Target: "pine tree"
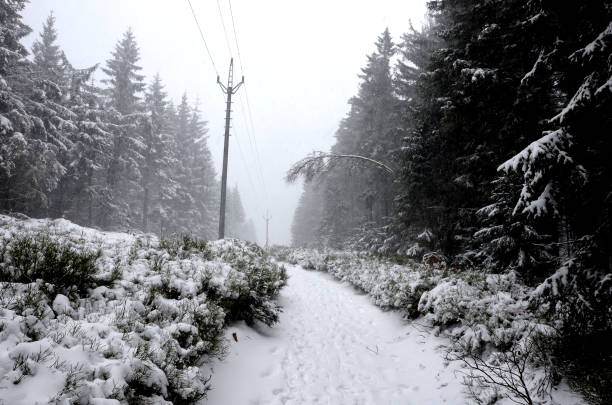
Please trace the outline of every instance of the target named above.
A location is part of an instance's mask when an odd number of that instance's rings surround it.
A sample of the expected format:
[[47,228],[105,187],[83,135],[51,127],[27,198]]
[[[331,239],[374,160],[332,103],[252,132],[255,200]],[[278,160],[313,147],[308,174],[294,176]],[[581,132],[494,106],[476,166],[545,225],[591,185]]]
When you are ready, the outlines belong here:
[[141,110],[141,94],[145,91],[144,77],[139,73],[142,69],[138,64],[140,59],[138,46],[137,46],[133,32],[129,29],[124,33],[123,37],[117,44],[111,58],[106,63],[106,67],[101,70],[108,75],[108,79],[103,81],[108,85],[108,93],[113,107],[124,116]]
[[34,42],[32,48],[33,62],[36,70],[39,76],[60,86],[62,85],[64,80],[63,61],[63,54],[56,43],[57,39],[57,32],[55,26],[55,17],[51,12],[46,21],[40,34],[40,38]]
[[159,216],[160,236],[164,236],[171,233],[176,232],[176,220],[178,217],[178,211],[177,202],[180,195],[179,183],[176,178],[181,163],[176,136],[177,132],[177,115],[175,105],[170,101],[167,105],[166,112],[168,131],[162,138],[162,147],[163,153],[162,166],[159,181],[160,185],[159,194]]
[[[375,52],[368,56],[368,61],[360,76],[361,82],[358,94],[349,101],[351,107],[336,133],[336,143],[332,148],[332,153],[360,155],[385,162],[393,161],[395,153],[400,146],[400,140],[395,131],[396,123],[396,100],[391,72],[391,59],[396,52],[388,28],[377,39]],[[393,179],[375,168],[356,166],[351,162],[343,169],[337,170],[327,176],[324,197],[324,210],[321,230],[332,246],[339,247],[362,226],[382,226],[390,214],[394,196]]]
[[110,102],[110,106],[117,111],[111,158],[107,173],[107,182],[110,188],[113,199],[105,216],[105,225],[138,226],[142,223],[141,200],[142,191],[141,186],[141,174],[139,170],[144,156],[142,139],[149,130],[148,119],[142,112],[144,107],[141,101],[141,93],[145,90],[144,77],[138,73],[141,69],[137,64],[139,60],[139,51],[132,31],[128,30],[117,44],[103,71],[109,77],[102,82],[107,84],[107,92]]
[[189,136],[192,141],[192,146],[190,149],[190,176],[192,179],[192,185],[191,192],[194,205],[196,224],[194,230],[196,234],[205,239],[215,239],[218,228],[218,185],[215,179],[216,175],[212,159],[212,156],[207,143],[208,138],[207,133],[206,122],[202,121],[196,102],[196,106],[192,108],[189,124]]
[[176,190],[174,208],[176,217],[174,219],[174,232],[181,233],[191,233],[194,224],[192,218],[197,215],[194,209],[195,204],[192,193],[193,188],[192,183],[191,170],[193,147],[193,139],[191,138],[190,123],[192,111],[187,98],[187,94],[183,94],[180,105],[178,104],[174,130],[175,134],[177,155],[177,161],[174,170],[174,179],[176,182]]
[[[608,342],[612,337],[612,311],[609,304],[612,300],[612,221],[611,188],[612,166],[609,157],[612,152],[612,142],[604,130],[611,127],[612,91],[610,76],[612,69],[612,10],[603,2],[559,3],[533,2],[532,12],[542,24],[541,41],[536,42],[539,49],[533,67],[525,76],[523,83],[528,88],[539,87],[546,76],[553,79],[553,85],[548,97],[555,102],[555,111],[543,117],[544,127],[538,137],[499,167],[505,177],[520,175],[519,192],[514,193],[512,216],[522,215],[535,219],[546,219],[557,224],[557,235],[550,247],[556,250],[558,270],[538,288],[535,295],[550,308],[552,321],[559,325],[559,342],[553,350],[553,360],[574,387],[595,403],[605,403],[610,397],[609,379],[612,375],[610,364],[612,354]],[[585,381],[583,375],[595,376]]]
[[159,75],[156,75],[150,85],[147,93],[145,99],[146,108],[149,115],[149,119],[146,123],[143,135],[143,158],[140,166],[142,194],[142,219],[141,228],[144,232],[148,232],[153,218],[157,218],[159,213],[159,208],[158,208],[161,184],[160,177],[163,167],[167,165],[165,159],[164,141],[169,131],[168,115],[166,110],[167,106],[166,94],[163,90],[163,86]]
[[[497,166],[519,149],[524,139],[535,139],[540,128],[540,118],[553,108],[547,99],[552,81],[546,81],[528,91],[521,86],[522,79],[531,66],[531,60],[538,37],[534,35],[539,25],[531,20],[532,15],[527,5],[520,0],[495,3],[484,1],[441,1],[429,2],[432,15],[433,46],[439,48],[432,53],[422,75],[415,79],[410,67],[399,70],[405,77],[404,81],[414,92],[405,94],[411,101],[406,103],[407,117],[413,117],[413,124],[407,132],[402,175],[401,216],[404,226],[429,231],[433,236],[431,248],[453,257],[461,256],[473,243],[472,236],[478,229],[478,208],[488,204],[487,198],[494,192],[491,183],[495,178]],[[417,51],[409,55],[416,67],[423,62],[422,54]],[[425,47],[432,42],[425,36],[421,42],[415,41],[406,44]]]
[[323,212],[322,188],[320,184],[310,183],[305,185],[295,210],[291,227],[292,242],[292,246],[301,247],[320,247],[319,231],[321,224],[321,219]]
[[4,209],[21,211],[33,215],[46,215],[49,207],[49,195],[57,186],[66,169],[61,163],[59,158],[70,146],[70,142],[65,133],[71,129],[70,114],[60,106],[61,92],[58,86],[31,73],[33,69],[32,64],[24,58],[29,54],[19,41],[31,31],[21,20],[20,12],[24,9],[25,1],[12,1],[0,3],[0,122],[2,135],[0,184],[2,188],[3,204]]
[[246,218],[239,191],[236,185],[228,194],[226,218],[226,234],[232,238],[244,239],[246,223]]
[[65,216],[75,222],[91,226],[102,224],[101,219],[102,214],[108,207],[111,200],[110,191],[106,183],[105,174],[109,163],[111,152],[114,126],[111,122],[113,118],[105,108],[101,89],[89,83],[91,78],[98,66],[82,69],[76,69],[64,58],[63,64],[66,76],[69,80],[65,95],[65,105],[75,115],[74,120],[75,128],[71,133],[71,147],[67,154],[66,163],[67,171],[56,191],[54,201],[56,206],[55,211],[59,215]]

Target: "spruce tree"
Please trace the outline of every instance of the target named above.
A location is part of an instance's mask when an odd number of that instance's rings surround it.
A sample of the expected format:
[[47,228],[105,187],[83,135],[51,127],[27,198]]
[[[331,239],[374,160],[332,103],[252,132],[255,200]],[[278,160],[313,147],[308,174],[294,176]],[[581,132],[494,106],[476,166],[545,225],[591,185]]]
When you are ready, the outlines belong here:
[[192,110],[186,94],[183,94],[181,101],[177,108],[176,119],[174,128],[176,141],[177,159],[174,171],[174,178],[177,186],[176,190],[174,206],[176,215],[174,224],[175,232],[181,233],[192,232],[193,224],[193,219],[196,215],[194,209],[195,203],[192,193],[193,188],[192,185],[191,166],[192,162],[193,140],[191,136],[190,125]]
[[228,192],[228,196],[226,218],[226,233],[228,237],[241,239],[245,239],[246,218],[239,191],[236,185]]
[[301,247],[320,247],[319,231],[321,218],[323,213],[322,188],[320,184],[314,183],[304,184],[304,188],[295,210],[291,226],[292,246]]
[[113,118],[104,105],[104,101],[101,89],[91,83],[91,78],[98,66],[82,69],[76,69],[63,57],[64,73],[69,80],[64,104],[74,115],[74,127],[71,133],[71,147],[67,153],[66,162],[67,171],[54,195],[55,211],[58,215],[65,216],[75,222],[91,226],[102,225],[101,219],[102,213],[108,209],[109,204],[112,200],[105,178],[105,174],[109,164],[112,148],[112,142],[115,128],[112,123]]
[[34,42],[32,48],[33,62],[36,70],[40,77],[50,81],[60,86],[64,80],[63,63],[63,54],[57,44],[57,32],[55,26],[55,17],[51,12],[46,21],[40,34],[40,38]]
[[166,119],[168,127],[168,131],[162,134],[162,147],[163,153],[159,181],[159,228],[161,237],[177,231],[176,222],[179,214],[177,202],[180,196],[180,186],[176,176],[179,171],[181,162],[176,135],[177,131],[177,114],[176,109],[172,101],[168,101],[166,111]]
[[60,155],[66,152],[70,145],[70,140],[66,136],[72,125],[69,112],[64,110],[60,104],[61,92],[57,85],[31,73],[33,69],[32,65],[26,58],[28,53],[20,42],[31,30],[22,22],[20,13],[26,4],[22,0],[0,3],[0,129],[2,133],[0,182],[2,189],[2,204],[4,209],[20,211],[32,215],[48,215],[49,197],[66,171],[60,160]]
[[141,94],[145,91],[144,76],[139,73],[142,69],[138,64],[140,59],[138,47],[132,30],[128,29],[124,34],[122,39],[117,43],[111,57],[106,63],[106,67],[101,70],[109,77],[103,81],[108,85],[108,93],[112,106],[119,112],[124,115],[128,115],[141,110]]
[[[612,337],[612,311],[609,304],[612,300],[612,221],[611,188],[612,166],[609,157],[612,152],[612,143],[605,130],[611,127],[612,91],[610,76],[612,69],[612,10],[602,2],[556,3],[534,2],[532,12],[541,21],[542,27],[537,56],[533,65],[524,78],[525,87],[538,87],[546,77],[554,79],[549,97],[555,101],[555,111],[543,117],[544,127],[537,138],[500,166],[501,173],[506,177],[518,175],[521,179],[519,190],[513,194],[513,216],[522,215],[535,219],[552,221],[558,226],[556,240],[548,246],[557,255],[557,270],[537,290],[535,296],[550,309],[551,321],[560,326],[558,341],[553,350],[552,359],[574,387],[595,403],[605,403],[610,398],[610,387],[612,351],[608,343]],[[585,382],[584,375],[593,376]]]
[[[378,38],[375,44],[376,50],[370,55],[360,77],[360,86],[358,94],[349,101],[350,111],[342,121],[336,133],[336,143],[332,148],[332,153],[360,155],[385,162],[393,161],[395,153],[400,146],[400,141],[396,131],[396,113],[397,101],[395,96],[391,71],[391,59],[395,53],[395,46],[387,29]],[[353,164],[347,162],[346,166],[329,174],[326,181],[324,196],[324,209],[321,230],[333,247],[341,247],[348,238],[357,233],[359,228],[364,226],[368,227],[383,226],[390,214],[394,195],[393,179],[376,168]]]
[[191,117],[188,128],[189,136],[192,141],[189,158],[190,162],[191,192],[194,204],[195,222],[194,232],[199,236],[206,239],[215,239],[218,229],[218,211],[219,201],[218,194],[219,186],[215,178],[216,175],[211,153],[208,147],[207,139],[208,141],[206,122],[202,120],[196,103],[191,112]]
[[139,227],[142,222],[141,197],[142,193],[140,168],[144,155],[142,139],[149,130],[147,118],[142,112],[144,108],[141,99],[141,93],[145,90],[144,77],[138,72],[142,69],[137,65],[139,61],[139,50],[132,32],[130,28],[117,44],[103,71],[109,77],[102,82],[106,83],[110,106],[116,111],[116,117],[111,158],[107,173],[107,182],[110,188],[113,199],[106,214],[105,223],[107,227],[112,224],[124,227]]
[[156,75],[150,85],[145,100],[148,117],[143,133],[143,158],[140,166],[142,194],[142,219],[141,228],[144,232],[148,232],[154,224],[152,223],[154,219],[159,217],[160,179],[161,172],[165,164],[165,157],[164,142],[169,130],[166,95],[160,77]]

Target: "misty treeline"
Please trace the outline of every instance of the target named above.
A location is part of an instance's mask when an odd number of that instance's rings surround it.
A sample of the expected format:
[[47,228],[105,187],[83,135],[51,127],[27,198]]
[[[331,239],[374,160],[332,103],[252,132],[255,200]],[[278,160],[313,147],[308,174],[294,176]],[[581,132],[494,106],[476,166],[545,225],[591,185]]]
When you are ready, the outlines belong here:
[[[0,211],[22,213],[35,217],[63,217],[79,224],[107,229],[137,229],[162,235],[189,233],[207,239],[215,239],[217,235],[220,190],[207,141],[207,125],[196,105],[184,95],[177,105],[169,100],[159,74],[146,82],[139,65],[139,50],[134,34],[128,28],[109,57],[100,67],[75,68],[60,47],[53,14],[48,17],[30,52],[20,42],[33,30],[22,22],[20,13],[26,4],[25,0],[0,1]],[[238,190],[234,188],[228,195],[227,235],[255,240],[254,226],[246,221]],[[99,68],[105,74],[101,83],[96,83],[92,77]]]
[[[428,251],[443,254],[455,269],[474,267],[496,272],[514,271],[535,288],[537,305],[548,305],[553,323],[567,339],[559,358],[584,358],[583,365],[608,364],[606,374],[591,377],[610,382],[612,358],[612,201],[612,5],[609,1],[479,0],[438,0],[428,2],[428,18],[420,31],[410,27],[396,45],[386,30],[376,41],[376,51],[367,57],[358,94],[349,101],[350,109],[337,130],[332,153],[363,155],[392,166],[394,174],[348,159],[328,162],[318,169],[321,175],[305,185],[292,225],[293,244],[303,246],[361,249],[411,256],[418,260]],[[588,371],[568,361],[566,369],[575,374]]]

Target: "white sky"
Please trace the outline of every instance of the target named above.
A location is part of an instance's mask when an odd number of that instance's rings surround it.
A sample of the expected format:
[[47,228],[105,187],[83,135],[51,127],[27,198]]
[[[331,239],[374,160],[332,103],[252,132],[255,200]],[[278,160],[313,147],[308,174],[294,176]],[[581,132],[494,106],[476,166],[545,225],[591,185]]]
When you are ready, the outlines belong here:
[[[308,0],[235,0],[231,2],[244,70],[242,74],[235,46],[228,0],[191,0],[222,81],[226,81],[230,55],[234,55],[237,78],[244,73],[252,115],[253,131],[248,118],[244,88],[240,90],[234,107],[228,176],[228,187],[238,184],[247,215],[255,221],[259,241],[265,241],[265,209],[270,210],[270,243],[289,243],[292,217],[302,185],[287,185],[283,178],[290,165],[313,150],[327,150],[334,142],[333,136],[339,122],[347,111],[347,100],[357,92],[360,69],[366,64],[366,55],[373,51],[376,38],[388,26],[396,42],[408,28],[410,19],[418,27],[425,13],[425,0]],[[223,142],[224,97],[216,83],[216,74],[206,53],[186,0],[31,0],[23,14],[25,22],[35,30],[25,41],[29,49],[50,11],[54,11],[60,44],[75,67],[86,67],[99,63],[103,65],[126,29],[132,27],[141,52],[141,65],[148,80],[159,71],[169,96],[177,103],[185,91],[192,100],[199,99],[203,116],[209,123],[209,143],[220,179]],[[219,5],[225,22],[231,53],[227,45],[219,11]],[[255,148],[259,153],[259,161],[254,155]]]

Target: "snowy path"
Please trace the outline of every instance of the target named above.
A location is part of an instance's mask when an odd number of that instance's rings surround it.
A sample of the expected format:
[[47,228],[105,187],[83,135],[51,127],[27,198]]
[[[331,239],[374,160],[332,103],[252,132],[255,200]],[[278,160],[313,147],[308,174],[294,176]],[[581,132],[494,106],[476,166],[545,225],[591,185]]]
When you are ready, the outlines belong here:
[[285,308],[279,323],[272,328],[262,327],[254,329],[238,324],[228,328],[227,337],[231,340],[231,333],[237,332],[238,342],[230,340],[228,357],[214,366],[213,389],[209,394],[208,404],[266,404],[370,404],[374,405],[395,404],[466,404],[459,379],[452,366],[446,366],[439,346],[446,342],[403,321],[398,313],[381,311],[371,303],[366,295],[361,294],[349,285],[337,281],[327,274],[288,266],[289,284],[282,292],[279,303]]

